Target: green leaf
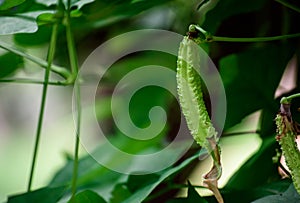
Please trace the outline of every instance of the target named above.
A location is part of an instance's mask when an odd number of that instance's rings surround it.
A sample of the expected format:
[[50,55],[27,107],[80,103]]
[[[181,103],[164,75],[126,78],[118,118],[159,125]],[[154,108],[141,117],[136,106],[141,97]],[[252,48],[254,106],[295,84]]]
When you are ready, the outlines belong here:
[[185,167],[194,160],[205,153],[205,152],[206,151],[202,150],[200,152],[182,162],[182,163],[175,167],[170,168],[161,173],[161,175],[158,180],[154,182],[143,187],[142,187],[133,194],[127,199],[122,203],[124,203],[141,202],[146,199],[151,192],[161,183],[167,178],[172,175],[177,173],[179,171]]
[[[79,9],[85,5],[91,3],[95,1],[96,0],[71,0],[71,7],[75,6],[79,7],[77,8]],[[57,0],[36,0],[36,2],[37,2],[44,5],[48,6],[55,5],[57,4]],[[67,6],[67,0],[63,0],[64,5]]]
[[221,59],[219,64],[220,68],[220,73],[224,83],[227,101],[227,114],[225,126],[225,130],[242,121],[241,120],[246,116],[260,109],[265,108],[273,109],[271,111],[277,111],[278,106],[274,104],[274,95],[279,83],[284,70],[288,62],[291,58],[294,50],[290,44],[281,43],[276,45],[267,45],[254,48],[248,50],[237,54],[232,54]]
[[192,203],[196,202],[201,203],[207,203],[207,201],[199,195],[199,194],[191,184],[192,183],[188,182],[188,193],[187,202]]
[[22,67],[23,63],[23,58],[15,54],[11,53],[6,53],[0,56],[0,78],[1,78],[12,75],[17,69]]
[[[237,203],[244,202],[251,202],[259,198],[261,198],[265,196],[274,195],[280,194],[287,190],[291,183],[291,180],[287,179],[283,179],[285,180],[274,181],[263,185],[256,188],[246,189],[235,189],[229,190],[226,188],[220,190],[224,200],[224,202]],[[205,199],[209,202],[213,202],[210,200],[215,200],[215,196],[211,196],[209,197],[205,197]]]
[[27,0],[5,0],[1,2],[0,0],[0,10],[6,10],[21,4],[25,1]]
[[120,184],[115,185],[114,189],[111,194],[113,196],[110,199],[110,203],[119,203],[130,197],[131,193],[127,187],[124,183],[120,183]]
[[100,196],[96,193],[90,190],[85,190],[75,195],[75,197],[71,199],[68,203],[106,203],[106,201]]
[[34,33],[25,33],[15,34],[14,37],[14,41],[18,44],[24,46],[34,46],[48,43],[50,38],[51,32],[51,28],[47,26],[39,26],[38,30]]
[[284,193],[276,195],[272,195],[264,197],[253,202],[251,203],[284,203],[282,202],[291,203],[299,203],[300,201],[300,196],[295,189],[292,183],[290,186]]
[[81,9],[83,13],[82,18],[77,18],[79,19],[74,20],[74,28],[79,29],[83,29],[90,28],[92,29],[99,28],[113,24],[129,18],[156,6],[162,5],[172,0],[152,0],[150,1],[146,0],[136,1],[132,2],[131,0],[105,0],[101,1],[95,1],[94,3],[86,5],[85,7]]
[[207,203],[207,201],[202,197],[201,197],[194,187],[193,187],[189,181],[188,182],[188,194],[186,198],[178,198],[167,201],[167,203],[197,203],[195,202],[200,203]]
[[12,196],[9,197],[7,203],[36,203],[40,202],[47,203],[55,203],[62,197],[64,193],[66,188],[64,187],[56,187],[54,188],[46,187],[41,189],[40,189],[30,192],[18,195]]
[[154,174],[138,175],[131,175],[129,176],[126,184],[130,192],[131,191],[133,193],[137,191],[139,189],[143,187],[153,183],[157,181],[158,180],[160,176],[158,174],[152,173]]
[[239,169],[229,180],[224,189],[225,190],[235,190],[252,189],[256,187],[265,183],[273,176],[273,178],[278,176],[277,167],[272,161],[272,156],[274,155],[276,146],[276,141],[274,137],[269,137],[263,140],[262,145],[257,153],[256,153],[248,160]]
[[38,27],[36,22],[36,18],[41,14],[47,12],[51,12],[49,11],[33,11],[31,12],[23,13],[12,16],[0,16],[0,23],[1,21],[0,28],[0,35],[6,35],[18,33],[32,33],[37,31]]

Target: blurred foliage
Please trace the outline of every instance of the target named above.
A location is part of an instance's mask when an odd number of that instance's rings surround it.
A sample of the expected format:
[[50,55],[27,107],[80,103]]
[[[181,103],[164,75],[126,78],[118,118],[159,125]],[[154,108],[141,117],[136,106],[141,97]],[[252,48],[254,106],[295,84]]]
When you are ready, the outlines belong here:
[[[227,114],[225,130],[241,122],[243,118],[258,110],[262,110],[260,133],[263,143],[260,149],[240,167],[221,191],[226,202],[299,202],[299,196],[294,190],[290,181],[281,180],[277,172],[277,165],[271,161],[277,147],[274,137],[275,129],[273,120],[279,106],[278,100],[274,99],[274,95],[286,66],[293,56],[300,60],[299,38],[261,43],[244,43],[212,42],[207,47],[207,51],[218,68],[223,79],[227,97]],[[277,1],[266,0],[244,1],[235,0],[219,1],[208,1],[202,5],[201,1],[165,0],[91,0],[77,1],[71,1],[72,9],[71,17],[80,63],[97,46],[108,39],[121,33],[133,30],[147,28],[161,28],[185,34],[189,23],[199,23],[206,30],[217,36],[236,37],[248,37],[273,36],[300,32],[299,22],[300,16],[298,3],[291,0]],[[160,52],[146,52],[142,54],[134,54],[118,61],[106,74],[101,84],[104,91],[100,93],[96,108],[99,123],[107,121],[111,124],[107,130],[110,142],[124,151],[132,153],[141,153],[147,150],[160,151],[167,142],[173,139],[180,122],[180,114],[178,105],[173,97],[163,89],[154,87],[145,88],[137,93],[131,103],[130,113],[137,126],[149,126],[148,112],[150,108],[157,105],[162,106],[168,113],[168,123],[158,137],[147,142],[138,142],[123,135],[111,121],[111,112],[105,108],[110,106],[110,98],[113,88],[123,75],[143,65],[154,64],[174,69],[176,65],[176,58]],[[82,157],[79,162],[78,186],[79,192],[71,202],[151,202],[158,193],[157,189],[161,184],[174,183],[179,176],[183,179],[190,175],[184,170],[192,165],[193,161],[204,152],[200,151],[164,170],[153,174],[137,176],[121,174],[110,170],[100,165],[89,155]],[[0,2],[0,35],[12,35],[16,46],[27,47],[46,46],[49,41],[52,22],[57,19],[54,13],[56,0],[5,0]],[[7,203],[30,202],[56,202],[64,196],[68,196],[70,192],[68,187],[72,178],[73,160],[66,160],[66,165],[57,172],[47,187],[31,192],[9,197]],[[0,56],[1,78],[14,76],[23,66],[23,58],[6,52]],[[191,184],[188,184],[188,197],[174,199],[174,195],[166,191],[159,196],[165,196],[169,203],[182,202],[216,202],[213,197],[200,197]],[[60,65],[68,68],[65,28],[60,25],[56,61]],[[103,155],[121,168],[136,160],[119,161],[117,156],[105,145],[101,145],[95,150],[94,154]],[[154,164],[163,163],[179,152],[173,149]],[[299,86],[291,92],[299,92]],[[298,107],[292,107],[294,115]],[[153,17],[159,13],[159,20]],[[196,7],[201,4],[199,11]]]

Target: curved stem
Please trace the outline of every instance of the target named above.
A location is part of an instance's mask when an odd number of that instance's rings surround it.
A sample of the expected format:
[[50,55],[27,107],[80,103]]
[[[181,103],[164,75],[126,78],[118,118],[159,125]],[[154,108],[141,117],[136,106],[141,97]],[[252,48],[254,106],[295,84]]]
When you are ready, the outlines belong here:
[[[76,114],[77,112],[76,119],[76,135],[74,155],[74,159],[73,172],[71,189],[72,195],[71,199],[75,196],[77,188],[78,165],[79,155],[79,144],[80,138],[81,116],[81,101],[80,86],[79,82],[75,82],[74,86],[75,106]],[[70,0],[68,0],[67,12],[66,19],[66,35],[68,48],[70,64],[72,72],[72,79],[74,79],[74,82],[78,75],[78,62],[74,39],[71,27],[70,8],[70,4],[71,4]]]
[[[48,66],[48,62],[41,59],[37,57],[26,53],[6,43],[2,41],[0,41],[0,48],[4,49],[15,54],[25,58],[39,65],[44,68],[47,68]],[[71,75],[71,74],[68,70],[63,67],[62,67],[55,65],[51,65],[51,71],[63,77],[63,78],[67,80]]]
[[233,38],[229,37],[213,36],[207,41],[211,42],[213,41],[215,42],[219,41],[220,42],[262,42],[273,41],[285,39],[300,37],[300,33],[296,33],[294,34],[290,34],[277,36],[267,37],[262,37],[244,38]]
[[35,167],[36,162],[39,143],[42,127],[44,114],[45,108],[47,91],[48,87],[50,73],[51,65],[53,61],[56,47],[57,34],[58,30],[58,24],[54,24],[52,30],[51,38],[49,48],[48,50],[47,65],[44,77],[44,82],[40,110],[36,135],[34,149],[33,158],[30,173],[27,191],[31,191],[32,184]]
[[300,97],[300,93],[296,93],[296,94],[291,95],[287,97],[282,97],[281,101],[279,102],[282,104],[290,104],[292,99],[299,97]]

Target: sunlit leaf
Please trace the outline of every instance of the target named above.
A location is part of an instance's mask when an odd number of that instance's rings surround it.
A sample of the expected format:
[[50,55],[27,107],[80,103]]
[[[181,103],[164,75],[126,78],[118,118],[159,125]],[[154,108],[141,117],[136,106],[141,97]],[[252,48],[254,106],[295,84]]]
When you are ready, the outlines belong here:
[[225,189],[231,190],[235,190],[250,189],[254,188],[265,183],[271,176],[276,177],[277,173],[277,167],[272,161],[272,157],[275,153],[276,141],[274,137],[269,137],[264,140],[261,147],[257,153],[247,160],[245,164],[242,165],[239,169],[229,180],[225,187]]
[[47,12],[51,12],[49,11],[32,11],[34,12],[23,13],[13,16],[0,16],[0,22],[1,20],[0,29],[0,35],[6,35],[18,33],[32,33],[37,31],[38,27],[36,22],[36,18],[41,14]]

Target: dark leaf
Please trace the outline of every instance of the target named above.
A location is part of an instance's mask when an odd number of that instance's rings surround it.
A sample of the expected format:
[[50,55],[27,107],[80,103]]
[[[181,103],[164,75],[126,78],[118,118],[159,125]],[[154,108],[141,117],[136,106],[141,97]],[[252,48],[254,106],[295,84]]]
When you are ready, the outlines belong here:
[[100,196],[96,193],[90,190],[85,190],[75,195],[75,197],[71,199],[68,203],[106,203],[106,201]]
[[235,0],[228,0],[226,1],[218,1],[215,7],[206,14],[205,23],[202,25],[210,30],[206,30],[212,33],[215,33],[220,24],[229,17],[232,16],[244,13],[247,13],[261,9],[266,4],[267,0],[258,0],[254,1],[250,0],[243,1]]
[[40,202],[47,203],[56,203],[63,195],[66,189],[65,187],[57,187],[53,188],[47,187],[45,188],[39,189],[34,191],[18,195],[9,197],[7,203],[36,203]]
[[246,51],[237,54],[233,54],[223,58],[220,62],[220,73],[223,80],[226,92],[227,104],[227,114],[225,128],[226,129],[238,123],[246,116],[262,108],[268,108],[273,111],[277,111],[278,106],[274,104],[274,95],[284,70],[293,53],[293,48],[286,44],[279,44],[277,45],[263,46]]
[[299,203],[300,201],[300,196],[295,189],[292,183],[289,188],[284,192],[281,194],[267,196],[262,198],[252,202],[255,203],[284,203],[282,202],[291,203]]
[[200,152],[182,162],[181,164],[175,167],[173,167],[169,169],[167,169],[163,172],[161,174],[158,180],[141,188],[134,193],[134,194],[124,201],[124,203],[141,202],[146,199],[151,192],[161,183],[167,178],[172,175],[175,174],[185,167],[194,160],[206,152],[203,150],[200,151]]
[[0,56],[0,78],[1,78],[12,75],[17,69],[22,67],[23,63],[23,58],[19,56],[12,53],[7,53],[5,54]]
[[178,198],[167,201],[167,203],[197,203],[195,202],[200,203],[207,203],[207,201],[202,197],[201,197],[194,187],[193,187],[189,181],[188,182],[188,194],[186,198]]
[[3,0],[5,1],[0,1],[0,10],[6,10],[16,6],[23,3],[25,0]]
[[119,203],[125,200],[130,197],[131,193],[125,184],[121,183],[116,185],[115,186],[115,187],[111,194],[113,196],[110,199],[110,203]]

